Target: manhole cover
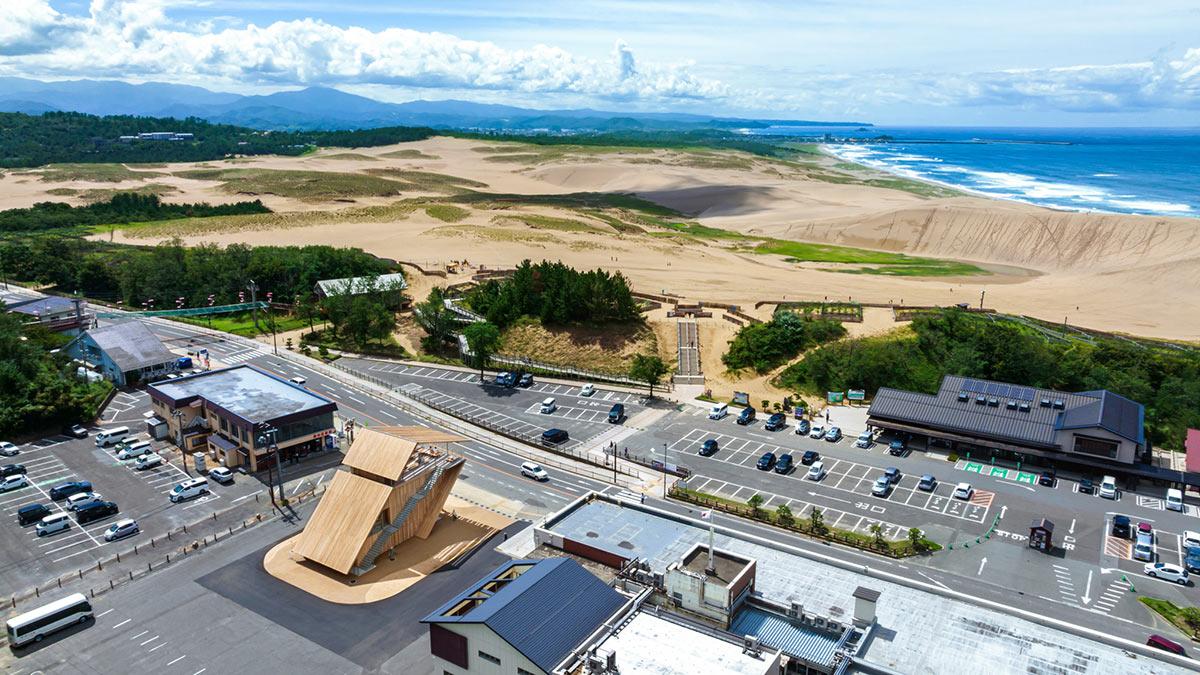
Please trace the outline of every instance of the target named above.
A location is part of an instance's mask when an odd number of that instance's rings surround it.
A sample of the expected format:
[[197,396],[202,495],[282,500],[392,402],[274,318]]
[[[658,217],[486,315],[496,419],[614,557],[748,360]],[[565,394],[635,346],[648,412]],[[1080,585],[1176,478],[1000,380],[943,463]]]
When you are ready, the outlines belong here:
[[632,550],[636,547],[632,543],[626,540],[624,540],[616,544],[620,547],[627,550]]
[[592,531],[590,531],[585,534],[589,538],[596,538],[599,536],[597,532]]

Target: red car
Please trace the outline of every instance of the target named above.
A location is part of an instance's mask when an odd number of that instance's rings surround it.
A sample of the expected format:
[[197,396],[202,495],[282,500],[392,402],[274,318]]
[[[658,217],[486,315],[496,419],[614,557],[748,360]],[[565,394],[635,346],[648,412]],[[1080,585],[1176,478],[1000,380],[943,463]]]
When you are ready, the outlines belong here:
[[1186,651],[1182,645],[1160,635],[1152,634],[1148,638],[1146,644],[1153,647],[1179,655],[1186,656]]
[[1143,533],[1149,535],[1153,535],[1153,530],[1151,524],[1147,522],[1139,522],[1137,528],[1139,533]]

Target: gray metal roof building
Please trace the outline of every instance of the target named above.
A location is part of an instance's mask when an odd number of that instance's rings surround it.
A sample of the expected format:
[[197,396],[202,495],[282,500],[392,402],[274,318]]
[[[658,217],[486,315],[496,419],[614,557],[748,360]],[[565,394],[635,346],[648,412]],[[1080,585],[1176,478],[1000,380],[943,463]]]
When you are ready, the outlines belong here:
[[1100,459],[1132,464],[1146,449],[1143,405],[1108,391],[1062,392],[950,375],[943,377],[938,393],[933,395],[888,388],[879,389],[868,411],[868,423],[882,428],[916,433],[973,446],[1051,457],[1067,454],[1077,460]]
[[67,345],[67,351],[76,357],[94,364],[117,384],[124,385],[137,378],[144,380],[167,372],[173,368],[178,357],[167,349],[160,340],[140,321],[132,320],[87,330]]
[[355,295],[372,292],[385,291],[401,291],[407,288],[407,283],[403,274],[398,273],[380,275],[376,277],[360,277],[320,280],[316,282],[316,290],[322,297],[329,297],[348,294]]

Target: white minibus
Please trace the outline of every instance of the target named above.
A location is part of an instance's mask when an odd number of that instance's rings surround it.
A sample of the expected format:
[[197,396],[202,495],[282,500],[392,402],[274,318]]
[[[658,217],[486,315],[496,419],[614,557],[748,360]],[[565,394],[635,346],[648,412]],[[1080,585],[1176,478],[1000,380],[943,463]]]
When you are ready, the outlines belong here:
[[77,623],[83,623],[94,618],[93,609],[87,598],[83,594],[76,593],[10,619],[6,623],[8,641],[11,647],[18,647],[29,642],[39,642],[47,635]]

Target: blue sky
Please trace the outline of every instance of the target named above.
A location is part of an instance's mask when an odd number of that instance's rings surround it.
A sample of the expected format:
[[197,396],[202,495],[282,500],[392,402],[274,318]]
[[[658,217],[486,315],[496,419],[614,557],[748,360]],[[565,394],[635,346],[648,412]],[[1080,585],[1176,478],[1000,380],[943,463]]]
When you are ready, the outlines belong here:
[[87,78],[190,83],[224,91],[266,92],[312,85],[331,86],[385,100],[454,98],[544,108],[568,107],[689,112],[781,118],[860,120],[884,124],[977,125],[1200,126],[1200,5],[1194,0],[1137,2],[1052,0],[877,2],[798,0],[792,2],[633,0],[589,2],[403,2],[276,0],[4,0],[0,5],[0,74],[46,79]]

